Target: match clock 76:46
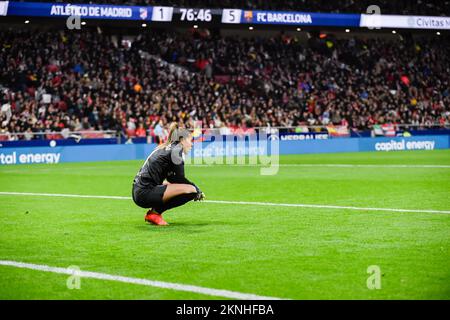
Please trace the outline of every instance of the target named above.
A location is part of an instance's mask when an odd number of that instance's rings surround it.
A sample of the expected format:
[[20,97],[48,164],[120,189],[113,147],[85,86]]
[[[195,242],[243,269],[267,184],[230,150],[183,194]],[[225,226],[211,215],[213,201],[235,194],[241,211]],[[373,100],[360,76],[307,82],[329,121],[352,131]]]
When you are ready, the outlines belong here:
[[181,14],[180,19],[182,21],[198,21],[211,22],[212,20],[212,14],[210,9],[196,9],[180,8],[179,10]]

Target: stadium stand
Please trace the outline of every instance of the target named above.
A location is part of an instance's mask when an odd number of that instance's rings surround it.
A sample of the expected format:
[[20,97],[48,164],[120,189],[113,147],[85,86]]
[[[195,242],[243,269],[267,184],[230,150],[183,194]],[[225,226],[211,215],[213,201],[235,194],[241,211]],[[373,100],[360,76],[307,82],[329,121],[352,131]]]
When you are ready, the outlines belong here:
[[[189,128],[201,121],[204,127],[234,130],[269,126],[278,127],[326,125],[331,124],[348,126],[354,130],[367,130],[376,125],[403,123],[419,127],[448,126],[450,122],[450,44],[439,37],[399,37],[395,39],[351,37],[344,38],[311,36],[308,41],[301,41],[295,36],[281,32],[275,37],[262,37],[239,38],[222,35],[218,32],[200,29],[183,32],[164,30],[152,30],[126,37],[113,32],[103,33],[88,28],[80,32],[56,30],[0,30],[0,82],[1,102],[0,127],[1,139],[36,139],[35,132],[50,132],[90,130],[116,130],[128,137],[162,136],[167,123],[176,119]],[[284,1],[287,7],[294,2]],[[25,133],[19,136],[6,134]],[[207,0],[204,5],[213,6]]]

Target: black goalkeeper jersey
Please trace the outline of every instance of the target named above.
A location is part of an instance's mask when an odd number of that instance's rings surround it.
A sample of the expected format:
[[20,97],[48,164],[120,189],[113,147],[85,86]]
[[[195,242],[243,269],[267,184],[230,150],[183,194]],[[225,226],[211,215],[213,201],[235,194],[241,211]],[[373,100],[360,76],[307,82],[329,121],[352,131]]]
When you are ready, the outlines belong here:
[[179,183],[190,184],[196,187],[194,183],[190,182],[185,176],[184,171],[184,156],[181,144],[175,142],[163,148],[157,148],[150,154],[134,179],[134,185],[139,188],[147,188],[161,185],[166,178],[169,183]]

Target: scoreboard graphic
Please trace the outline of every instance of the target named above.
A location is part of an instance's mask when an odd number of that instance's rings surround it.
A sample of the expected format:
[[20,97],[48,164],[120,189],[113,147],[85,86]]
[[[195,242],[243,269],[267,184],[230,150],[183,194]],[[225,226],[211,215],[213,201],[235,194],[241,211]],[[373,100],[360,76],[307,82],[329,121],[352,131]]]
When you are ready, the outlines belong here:
[[450,30],[450,17],[410,16],[402,16],[375,14],[346,14],[324,13],[275,11],[228,9],[188,8],[181,8],[162,6],[134,6],[114,5],[55,3],[0,1],[0,16],[15,16],[53,18],[63,18],[71,16],[79,16],[84,19],[92,19],[131,20],[160,23],[171,23],[188,24],[199,23],[212,26],[248,24],[261,25],[311,26],[346,27],[361,28],[366,27],[420,29],[429,29]]

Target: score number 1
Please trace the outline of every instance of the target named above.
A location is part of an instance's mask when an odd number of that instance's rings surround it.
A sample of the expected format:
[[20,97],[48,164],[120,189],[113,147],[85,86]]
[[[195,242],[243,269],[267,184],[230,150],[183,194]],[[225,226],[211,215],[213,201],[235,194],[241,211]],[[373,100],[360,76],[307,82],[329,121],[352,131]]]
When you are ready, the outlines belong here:
[[154,6],[156,7],[153,7],[152,17],[152,21],[159,21],[168,22],[172,21],[173,11],[173,7],[160,7]]

